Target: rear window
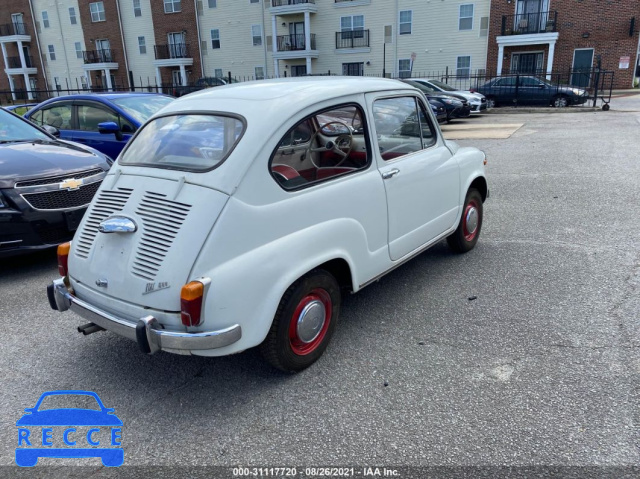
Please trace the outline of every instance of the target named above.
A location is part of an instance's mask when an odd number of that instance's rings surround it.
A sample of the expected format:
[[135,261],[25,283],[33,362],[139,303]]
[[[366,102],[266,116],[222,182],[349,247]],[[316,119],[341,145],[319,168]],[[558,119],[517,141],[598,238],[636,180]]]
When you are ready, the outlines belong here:
[[194,171],[207,171],[216,167],[224,161],[231,152],[244,132],[245,124],[240,118],[220,115],[191,114],[165,116],[154,119],[143,128],[124,152],[119,160],[119,164]]

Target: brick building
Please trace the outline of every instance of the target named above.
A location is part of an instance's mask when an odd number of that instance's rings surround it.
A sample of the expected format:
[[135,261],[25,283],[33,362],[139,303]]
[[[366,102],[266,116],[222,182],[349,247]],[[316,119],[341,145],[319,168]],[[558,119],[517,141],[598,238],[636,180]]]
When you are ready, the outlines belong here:
[[638,55],[640,18],[640,3],[636,0],[610,0],[606,2],[591,0],[492,0],[487,61],[488,71],[497,74],[512,72],[528,73],[533,72],[559,73],[570,77],[570,82],[581,86],[589,82],[588,74],[569,73],[573,70],[594,68],[600,58],[602,69],[614,71],[614,88],[631,88],[633,84]]
[[2,0],[2,6],[0,10],[0,45],[2,52],[4,74],[0,74],[0,90],[12,90],[14,99],[18,97],[32,99],[36,96],[32,93],[39,87],[46,85],[38,42],[34,36],[32,14],[28,0]]

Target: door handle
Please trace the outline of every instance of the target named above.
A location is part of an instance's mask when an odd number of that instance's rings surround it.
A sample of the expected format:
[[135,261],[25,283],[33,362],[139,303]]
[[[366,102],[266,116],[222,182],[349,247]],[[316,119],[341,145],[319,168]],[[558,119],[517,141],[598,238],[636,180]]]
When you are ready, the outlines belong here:
[[386,172],[383,172],[381,176],[382,176],[383,179],[387,179],[391,178],[399,173],[401,171],[398,169],[393,169]]

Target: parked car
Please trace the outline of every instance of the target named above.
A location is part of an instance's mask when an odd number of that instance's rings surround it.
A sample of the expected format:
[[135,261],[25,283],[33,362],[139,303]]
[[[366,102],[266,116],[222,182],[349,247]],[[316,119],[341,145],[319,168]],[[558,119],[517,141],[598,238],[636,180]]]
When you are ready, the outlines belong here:
[[47,288],[51,307],[60,311],[71,310],[92,323],[85,327],[108,330],[136,341],[145,353],[160,351],[207,356],[227,355],[258,346],[271,365],[286,371],[298,371],[311,365],[325,350],[338,322],[343,291],[357,292],[444,238],[454,252],[468,252],[477,244],[483,220],[483,203],[489,194],[484,168],[485,156],[480,150],[445,140],[421,92],[397,80],[342,77],[303,77],[253,82],[210,89],[178,99],[144,125],[118,159],[93,202],[72,243],[58,247],[60,277]]
[[171,89],[171,93],[174,97],[178,97],[207,88],[226,85],[234,83],[238,83],[238,81],[232,78],[212,77],[204,77],[195,81],[193,84],[185,86],[175,86]]
[[58,97],[45,101],[25,114],[24,116],[39,126],[50,125],[60,130],[60,138],[85,144],[104,153],[112,158],[116,158],[134,133],[150,116],[173,101],[172,97],[166,95],[151,93],[111,93],[107,94],[81,94]]
[[17,115],[0,108],[0,257],[52,247],[70,239],[77,227],[83,214],[113,161],[105,155],[89,147],[60,140]]
[[427,98],[431,106],[434,115],[439,123],[443,122],[447,120],[447,114],[445,104],[435,99]]
[[16,114],[21,116],[25,116],[23,115],[33,108],[39,104],[37,103],[29,103],[25,104],[16,104],[2,107],[9,111],[11,111]]
[[455,94],[463,96],[469,103],[471,107],[471,113],[479,113],[487,109],[487,101],[484,95],[480,93],[457,89],[437,79],[427,79],[414,78],[413,81],[421,83],[442,92],[449,94]]
[[411,80],[400,80],[420,90],[426,95],[428,99],[432,99],[440,101],[445,106],[446,112],[446,121],[449,122],[456,118],[465,118],[470,116],[471,110],[470,104],[464,97],[460,95],[443,93],[425,84]]
[[488,102],[491,106],[506,105],[513,105],[516,100],[518,105],[548,105],[559,107],[582,104],[588,100],[588,94],[586,90],[569,86],[557,85],[545,80],[531,76],[510,75],[493,79],[475,89],[486,96]]

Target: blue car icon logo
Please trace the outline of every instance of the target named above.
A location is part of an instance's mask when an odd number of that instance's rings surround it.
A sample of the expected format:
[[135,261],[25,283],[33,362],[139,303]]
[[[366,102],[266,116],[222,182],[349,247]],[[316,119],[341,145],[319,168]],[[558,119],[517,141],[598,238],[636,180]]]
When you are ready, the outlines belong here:
[[[97,394],[91,391],[69,390],[44,392],[34,407],[25,409],[26,414],[17,421],[18,431],[18,446],[15,452],[16,465],[23,467],[34,467],[40,457],[61,458],[79,458],[100,457],[104,466],[117,467],[124,463],[124,454],[121,444],[123,422],[114,413],[114,409],[105,407]],[[45,408],[52,402],[56,404],[61,403],[78,402],[91,407]]]

